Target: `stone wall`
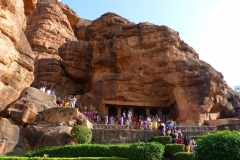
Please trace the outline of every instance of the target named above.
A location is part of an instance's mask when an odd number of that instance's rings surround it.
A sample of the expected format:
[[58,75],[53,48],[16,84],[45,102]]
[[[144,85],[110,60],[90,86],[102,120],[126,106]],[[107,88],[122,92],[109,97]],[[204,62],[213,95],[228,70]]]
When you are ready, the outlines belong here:
[[137,126],[135,126],[129,129],[125,129],[125,126],[111,125],[93,125],[92,134],[92,143],[131,143],[140,141],[143,142],[149,142],[153,136],[157,136],[158,135],[157,130],[139,130],[138,131]]
[[236,123],[240,123],[240,120],[236,118],[230,118],[228,119],[224,119],[210,120],[205,120],[204,123],[205,125],[210,126],[218,126],[223,125]]
[[177,128],[181,128],[179,129],[181,130],[183,135],[187,135],[194,136],[203,135],[209,133],[213,133],[217,131],[217,127],[213,126],[180,126]]
[[[115,125],[95,125],[97,124],[93,125],[92,134],[93,135],[92,139],[92,143],[129,143],[141,141],[142,142],[149,142],[153,136],[158,136],[158,133],[156,129],[154,130],[139,130],[139,126],[133,126],[129,128],[131,129],[125,129],[125,126]],[[183,135],[197,136],[202,135],[209,133],[213,133],[217,131],[217,127],[207,126],[200,126],[202,127],[196,126],[178,126],[178,128],[182,131]]]
[[240,123],[236,123],[232,124],[228,124],[217,126],[217,130],[227,130],[225,129],[240,131]]

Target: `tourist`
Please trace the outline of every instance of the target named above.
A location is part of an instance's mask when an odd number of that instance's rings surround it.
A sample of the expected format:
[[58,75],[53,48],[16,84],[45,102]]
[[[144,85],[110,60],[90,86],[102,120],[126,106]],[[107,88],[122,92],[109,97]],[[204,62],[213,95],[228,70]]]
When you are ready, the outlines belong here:
[[180,129],[177,127],[176,128],[176,132],[178,133],[178,137],[182,137],[182,133]]
[[195,152],[195,149],[194,149],[196,145],[196,143],[193,138],[192,140],[191,138],[190,143],[190,150],[191,152]]
[[72,101],[72,108],[75,108],[76,106],[77,99],[74,95],[71,101]]
[[121,116],[120,119],[120,125],[123,125],[123,116]]
[[65,103],[63,99],[61,101],[61,106],[64,107],[65,105]]
[[50,94],[53,95],[55,95],[55,90],[53,89]]
[[153,129],[152,128],[151,123],[151,119],[148,115],[146,122],[148,123],[146,123],[147,125],[146,129],[149,130]]
[[137,120],[135,116],[133,119],[133,125],[137,125]]
[[186,137],[185,135],[183,141],[185,146],[185,150],[186,152],[190,152],[190,139],[188,135]]
[[171,135],[171,131],[168,127],[166,130],[166,135],[169,136]]
[[107,126],[108,122],[108,115],[106,115],[105,118],[105,123]]
[[164,122],[162,121],[160,121],[160,126],[164,126],[163,127],[164,132],[166,130],[166,126]]
[[47,94],[51,95],[49,94],[51,94],[51,90],[49,88],[47,91]]
[[94,115],[94,123],[95,121],[98,125],[98,112],[96,111]]
[[177,143],[178,144],[183,144],[184,142],[181,136],[179,138],[178,136]]
[[169,123],[168,126],[168,127],[171,131],[174,127],[173,124]]
[[84,115],[87,115],[87,108],[88,107],[84,106],[84,112],[83,110]]
[[174,130],[172,128],[170,136],[172,137],[172,143],[176,143],[176,140],[177,138]]
[[132,114],[130,110],[128,112],[128,117],[127,118],[130,125],[132,124]]
[[126,118],[126,114],[124,110],[123,113],[123,120],[125,124]]
[[79,112],[81,112],[81,103],[79,103],[77,107]]
[[161,125],[158,127],[159,135],[161,136],[165,136],[166,134],[165,135],[165,130],[163,125]]
[[65,107],[69,107],[69,102],[65,102]]

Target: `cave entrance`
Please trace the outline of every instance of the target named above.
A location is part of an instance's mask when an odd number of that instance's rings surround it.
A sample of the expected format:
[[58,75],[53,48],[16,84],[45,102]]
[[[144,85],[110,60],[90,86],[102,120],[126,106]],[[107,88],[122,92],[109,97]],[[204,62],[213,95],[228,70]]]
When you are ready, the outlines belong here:
[[110,107],[108,108],[108,112],[109,118],[111,116],[116,117],[117,115],[117,108],[115,107]]
[[141,115],[145,117],[146,117],[146,110],[143,108],[137,107],[133,109],[133,115],[139,117]]
[[123,112],[125,111],[126,117],[129,109],[128,107],[122,107],[121,110],[121,116],[123,116]]
[[151,108],[150,111],[150,115],[155,116],[157,113],[158,115],[158,110],[154,108]]
[[162,114],[161,120],[162,119],[165,123],[167,119],[171,119],[170,113],[170,109],[169,108],[165,108],[161,110]]

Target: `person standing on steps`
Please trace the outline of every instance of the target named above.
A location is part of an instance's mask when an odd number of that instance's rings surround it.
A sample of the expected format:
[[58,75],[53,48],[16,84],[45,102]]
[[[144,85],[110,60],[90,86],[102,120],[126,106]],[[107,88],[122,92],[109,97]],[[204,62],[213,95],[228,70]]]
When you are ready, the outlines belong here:
[[72,103],[72,108],[75,108],[77,100],[78,99],[74,96],[73,96],[72,101],[71,105]]
[[130,125],[132,125],[132,114],[130,110],[128,112],[128,117],[127,118],[129,122]]
[[124,110],[123,112],[123,122],[125,125],[126,118],[126,114]]
[[105,123],[107,126],[108,122],[108,115],[106,115],[105,118]]

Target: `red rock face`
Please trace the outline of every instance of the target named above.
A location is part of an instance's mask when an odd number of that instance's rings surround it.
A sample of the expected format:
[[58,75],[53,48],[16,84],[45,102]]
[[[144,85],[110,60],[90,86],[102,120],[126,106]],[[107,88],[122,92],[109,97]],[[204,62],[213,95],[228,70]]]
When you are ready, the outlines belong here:
[[0,93],[1,97],[0,104],[0,111],[4,110],[7,105],[16,100],[23,89],[31,84],[34,78],[33,73],[34,67],[33,65],[34,55],[26,38],[23,31],[25,29],[26,23],[25,24],[24,6],[23,1],[16,1],[4,0],[0,2],[0,6],[1,10],[0,11]]
[[[221,73],[216,71],[208,64],[200,60],[197,53],[194,50],[181,40],[177,32],[165,26],[159,26],[148,23],[135,24],[113,13],[106,13],[88,25],[85,34],[85,41],[80,41],[79,44],[70,42],[62,46],[59,50],[62,58],[66,73],[74,79],[80,79],[84,78],[88,81],[88,76],[87,72],[90,66],[91,76],[90,86],[85,90],[81,101],[87,105],[92,105],[102,112],[106,112],[105,106],[121,106],[151,108],[161,109],[170,107],[178,124],[187,125],[202,125],[204,120],[220,118],[222,109],[231,110],[225,117],[233,116],[234,112],[234,108],[228,108],[231,101],[228,100],[231,91],[225,82]],[[88,64],[86,60],[82,59],[90,54],[86,50],[91,51],[92,61]],[[72,58],[77,57],[74,52],[81,58]],[[89,82],[85,82],[89,86]]]
[[[38,88],[45,86],[49,89],[55,89],[57,93],[63,93],[67,95],[73,90],[76,86],[81,88],[82,84],[75,85],[75,81],[69,78],[61,67],[61,58],[58,54],[58,48],[65,43],[69,41],[76,41],[77,39],[75,36],[71,25],[75,25],[78,18],[77,16],[73,17],[74,13],[68,8],[59,2],[53,3],[48,3],[48,1],[39,1],[42,2],[37,4],[36,8],[28,18],[27,26],[25,32],[27,37],[34,52],[36,56],[35,63],[35,67],[34,74],[36,78],[32,85]],[[71,24],[69,21],[71,18]]]
[[204,120],[235,116],[234,115],[239,98],[229,88],[223,79],[222,74],[213,69],[210,65],[200,60],[197,53],[189,46],[181,40],[177,32],[165,26],[159,26],[148,23],[135,24],[113,13],[107,13],[92,22],[90,21],[78,18],[72,10],[58,2],[54,3],[47,2],[39,3],[28,19],[27,27],[25,32],[35,54],[36,54],[34,76],[35,74],[35,80],[32,85],[38,88],[42,86],[56,90],[57,94],[63,97],[71,95],[82,95],[81,102],[85,105],[92,105],[100,112],[106,114],[108,112],[106,107],[113,106],[126,106],[130,108],[140,107],[149,109],[153,108],[159,111],[168,108],[174,120],[183,125],[202,125]]

